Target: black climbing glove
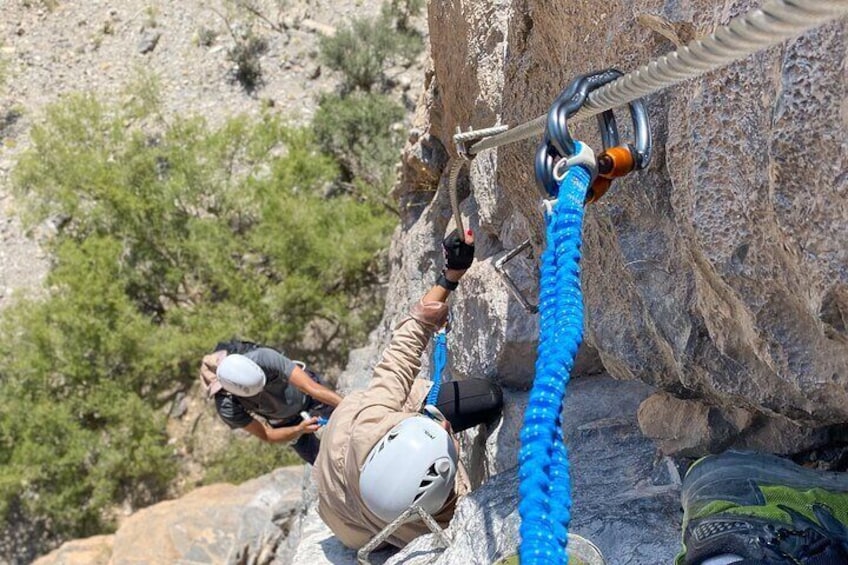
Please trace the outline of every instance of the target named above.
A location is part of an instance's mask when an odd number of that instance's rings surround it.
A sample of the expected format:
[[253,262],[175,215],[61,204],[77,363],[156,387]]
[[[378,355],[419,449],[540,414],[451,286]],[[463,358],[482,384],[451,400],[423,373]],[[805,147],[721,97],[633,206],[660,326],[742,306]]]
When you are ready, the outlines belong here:
[[456,270],[467,270],[472,264],[474,257],[474,243],[468,244],[463,242],[459,235],[457,230],[455,229],[444,239],[442,244],[445,257],[445,264],[447,269]]

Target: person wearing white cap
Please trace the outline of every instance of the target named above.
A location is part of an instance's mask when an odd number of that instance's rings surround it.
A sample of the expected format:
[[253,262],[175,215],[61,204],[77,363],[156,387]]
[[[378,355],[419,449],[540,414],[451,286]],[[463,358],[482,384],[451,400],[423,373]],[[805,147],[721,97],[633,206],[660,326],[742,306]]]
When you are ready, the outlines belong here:
[[[320,443],[314,433],[318,430],[320,418],[328,418],[341,399],[339,395],[322,384],[317,375],[274,349],[247,342],[237,342],[250,345],[241,349],[228,349],[226,343],[218,344],[214,353],[204,357],[201,369],[201,379],[209,397],[214,398],[218,415],[229,427],[243,429],[264,441],[274,443],[289,442],[303,460],[312,465],[317,457]],[[302,412],[309,417],[301,417]]]

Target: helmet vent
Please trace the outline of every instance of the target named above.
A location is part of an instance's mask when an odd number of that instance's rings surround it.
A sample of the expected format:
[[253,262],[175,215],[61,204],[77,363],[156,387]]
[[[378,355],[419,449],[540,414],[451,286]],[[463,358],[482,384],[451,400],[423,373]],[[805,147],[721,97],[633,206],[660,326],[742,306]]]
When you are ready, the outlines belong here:
[[424,480],[428,480],[429,483],[434,479],[439,477],[439,474],[437,472],[435,463],[432,463],[428,469],[424,477]]
[[428,488],[439,476],[433,462],[427,470],[419,485],[418,490],[414,498],[413,503],[417,502],[422,496],[428,492]]

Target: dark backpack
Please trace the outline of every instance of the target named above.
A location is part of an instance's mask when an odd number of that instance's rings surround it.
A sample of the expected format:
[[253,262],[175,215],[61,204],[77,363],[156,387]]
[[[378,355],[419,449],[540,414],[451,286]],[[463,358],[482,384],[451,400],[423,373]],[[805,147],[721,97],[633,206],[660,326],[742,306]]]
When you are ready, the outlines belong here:
[[213,352],[224,350],[229,354],[243,354],[259,348],[268,348],[276,350],[277,349],[251,341],[236,339],[234,338],[227,341],[224,341],[217,343]]

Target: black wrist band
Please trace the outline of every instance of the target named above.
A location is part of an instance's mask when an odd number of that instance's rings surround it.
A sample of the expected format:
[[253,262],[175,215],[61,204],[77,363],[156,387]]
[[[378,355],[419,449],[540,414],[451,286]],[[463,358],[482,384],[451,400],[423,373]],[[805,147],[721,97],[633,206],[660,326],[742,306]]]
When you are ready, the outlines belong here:
[[458,288],[459,284],[458,282],[453,282],[447,279],[444,271],[442,271],[436,281],[436,285],[437,285],[450,291],[454,291]]

